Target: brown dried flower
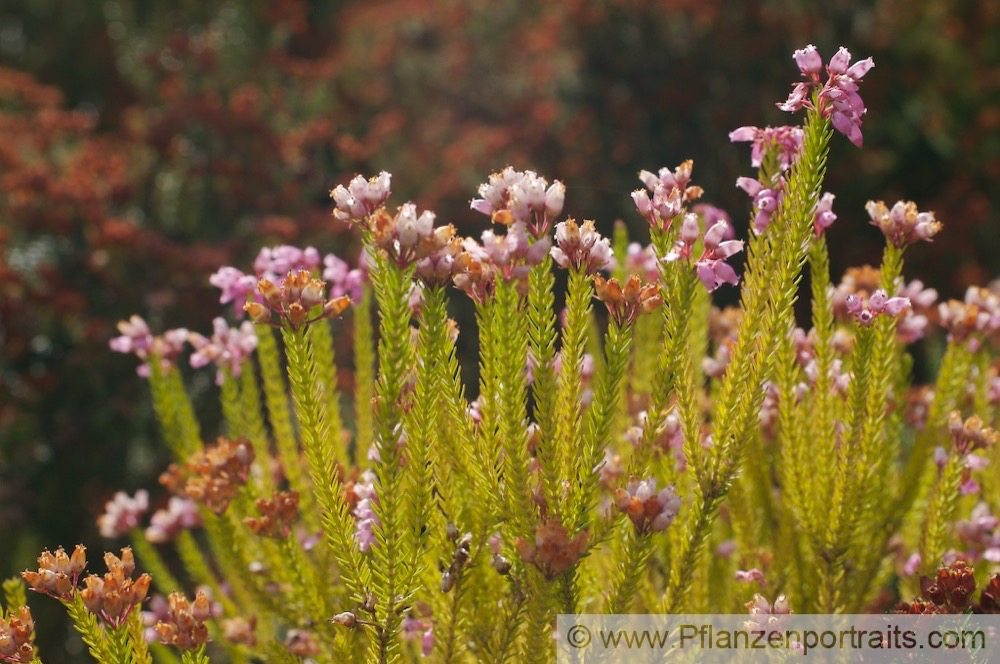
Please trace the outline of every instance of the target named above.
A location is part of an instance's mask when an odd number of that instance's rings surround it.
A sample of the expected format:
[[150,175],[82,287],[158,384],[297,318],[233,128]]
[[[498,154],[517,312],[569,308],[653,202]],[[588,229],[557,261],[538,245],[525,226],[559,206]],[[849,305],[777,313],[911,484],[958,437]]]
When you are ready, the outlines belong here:
[[172,645],[183,650],[193,649],[208,642],[209,638],[208,629],[204,622],[211,616],[211,604],[208,595],[199,590],[194,602],[190,602],[182,593],[174,592],[168,597],[168,610],[166,620],[161,620],[155,625],[155,630],[161,642],[166,645]]
[[84,579],[86,588],[80,592],[80,596],[86,608],[112,627],[117,627],[125,622],[136,606],[141,605],[147,596],[152,578],[147,574],[143,574],[133,582],[131,577],[135,570],[135,562],[131,548],[127,547],[121,550],[121,559],[110,552],[105,553],[104,559],[108,572],[102,577],[92,574]]
[[21,606],[16,613],[11,609],[6,621],[0,614],[0,661],[9,662],[26,663],[34,660],[34,624],[30,610],[27,606]]
[[45,549],[38,558],[38,571],[22,571],[22,576],[32,590],[63,600],[67,600],[71,598],[80,575],[86,566],[86,547],[78,545],[70,557],[61,546],[54,554]]
[[616,278],[605,280],[599,273],[593,277],[597,300],[601,300],[606,306],[612,319],[620,326],[633,323],[639,315],[651,312],[662,305],[663,301],[658,284],[649,284],[643,285],[638,275],[630,275],[623,288]]
[[290,532],[292,523],[296,520],[298,514],[299,498],[298,492],[292,491],[279,491],[270,499],[261,499],[257,501],[257,507],[261,517],[246,517],[243,522],[257,535],[276,539],[286,539]]
[[920,588],[924,599],[918,599],[908,603],[902,603],[897,606],[896,613],[911,614],[940,613],[963,613],[970,607],[975,589],[974,569],[964,560],[957,560],[948,566],[939,568],[935,579],[925,576],[920,576]]
[[551,518],[537,527],[534,542],[521,538],[516,538],[514,544],[516,551],[523,561],[534,565],[548,579],[554,579],[578,562],[585,548],[590,534],[584,530],[571,539],[566,529],[556,518]]
[[181,494],[204,505],[217,514],[224,513],[229,503],[237,494],[249,477],[250,467],[254,459],[254,452],[250,443],[244,439],[232,440],[220,436],[216,445],[194,454],[182,469],[174,464],[160,478],[160,482],[170,491]]
[[257,624],[256,616],[251,616],[248,618],[239,617],[222,620],[221,625],[223,633],[223,638],[232,643],[245,645],[253,647],[257,644],[255,632]]

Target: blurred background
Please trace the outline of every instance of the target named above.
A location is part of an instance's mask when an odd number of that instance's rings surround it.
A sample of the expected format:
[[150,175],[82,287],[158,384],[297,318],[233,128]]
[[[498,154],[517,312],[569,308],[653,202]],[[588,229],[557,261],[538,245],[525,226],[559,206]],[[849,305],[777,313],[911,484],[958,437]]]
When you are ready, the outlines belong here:
[[[7,576],[27,566],[41,548],[86,543],[98,550],[94,519],[114,490],[152,486],[166,459],[134,360],[107,350],[116,321],[138,312],[157,330],[181,325],[205,332],[220,308],[207,276],[224,263],[247,268],[260,245],[305,243],[355,259],[357,242],[329,216],[328,189],[358,172],[392,171],[395,202],[412,199],[470,234],[485,228],[484,218],[467,210],[477,184],[507,163],[567,183],[567,213],[596,220],[605,232],[619,216],[644,241],[629,195],[639,171],[695,159],[694,177],[709,201],[729,211],[743,237],[750,204],[733,180],[750,172],[747,145],[730,145],[726,134],[738,126],[798,122],[775,108],[798,74],[790,53],[811,42],[828,58],[839,44],[877,62],[861,88],[868,110],[863,151],[835,136],[827,185],[840,218],[829,233],[835,282],[847,266],[879,262],[882,241],[862,209],[868,198],[910,199],[935,212],[946,228],[933,245],[916,246],[907,256],[907,272],[951,297],[1000,273],[1000,4],[975,0],[745,0],[545,0],[250,0],[239,2],[156,0],[4,0],[0,5],[0,510],[0,573]],[[211,371],[190,378],[208,432],[217,417]],[[74,646],[63,624],[40,619],[42,634]],[[47,661],[73,656],[49,649]]]

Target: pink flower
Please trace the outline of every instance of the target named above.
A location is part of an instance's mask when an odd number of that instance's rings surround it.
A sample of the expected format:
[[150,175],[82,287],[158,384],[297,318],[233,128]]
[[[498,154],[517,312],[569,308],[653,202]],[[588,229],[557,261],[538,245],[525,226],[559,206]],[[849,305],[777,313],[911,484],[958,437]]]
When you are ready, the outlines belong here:
[[311,272],[320,265],[320,257],[318,251],[313,247],[307,247],[303,249],[289,245],[281,245],[273,247],[265,247],[260,250],[252,265],[258,278],[267,278],[272,281],[276,281],[282,278],[290,272],[303,270]]
[[889,298],[884,290],[878,289],[868,299],[867,307],[862,296],[855,294],[848,295],[845,301],[847,312],[855,317],[859,324],[865,327],[870,326],[876,317],[882,314],[887,314],[895,317],[910,307],[910,300],[905,297],[895,297]]
[[903,570],[903,575],[907,577],[912,577],[918,572],[922,563],[922,558],[919,553],[912,553],[904,565]]
[[625,260],[625,270],[627,274],[635,274],[640,276],[646,281],[656,283],[659,279],[659,262],[655,250],[651,244],[644,247],[638,243],[633,242],[628,245]]
[[216,376],[216,385],[222,385],[227,367],[233,377],[239,377],[242,365],[257,347],[258,339],[251,321],[245,321],[237,328],[230,328],[224,318],[216,317],[213,321],[213,336],[209,339],[197,333],[191,333],[188,338],[195,351],[190,358],[190,363],[193,368],[201,368],[213,362],[218,369]]
[[153,356],[159,357],[161,368],[165,371],[170,369],[183,349],[188,337],[188,330],[181,328],[166,331],[162,336],[153,336],[146,322],[140,316],[134,315],[127,321],[120,321],[117,326],[121,336],[110,339],[109,346],[112,351],[123,353],[131,353],[143,361],[137,369],[138,375],[147,379],[151,372],[148,361]]
[[255,293],[257,280],[254,276],[246,274],[234,267],[224,266],[210,276],[209,283],[222,291],[220,298],[220,304],[233,303],[234,311],[239,318],[243,316],[243,306],[249,296]]
[[359,499],[353,511],[356,520],[355,525],[355,533],[361,552],[368,552],[377,541],[374,531],[375,526],[379,523],[378,518],[374,511],[374,503],[378,500],[375,488],[375,474],[370,471],[365,471],[361,476],[360,481],[354,485],[354,491]]
[[762,234],[770,224],[771,218],[783,196],[783,181],[779,182],[778,188],[767,188],[756,179],[745,177],[739,177],[736,183],[739,188],[744,190],[753,200],[754,206],[757,210],[754,221],[754,231],[758,234]]
[[110,539],[121,537],[138,527],[142,516],[149,509],[148,492],[140,489],[132,498],[124,492],[119,490],[112,499],[105,504],[105,513],[98,518],[98,525],[101,536]]
[[333,215],[339,220],[350,222],[359,222],[370,215],[384,204],[391,192],[391,174],[383,170],[379,175],[367,180],[362,175],[356,175],[350,182],[346,188],[342,185],[338,185],[329,193],[335,204]]
[[614,494],[614,500],[616,507],[630,518],[640,534],[663,531],[672,523],[681,507],[681,501],[672,485],[657,492],[655,478],[649,478],[642,481],[633,478],[626,487],[617,489]]
[[763,572],[757,568],[752,568],[748,570],[737,570],[734,575],[735,580],[742,583],[757,583],[763,585],[765,584],[765,578]]
[[850,65],[851,53],[842,46],[826,66],[827,81],[820,87],[820,79],[822,59],[814,46],[810,45],[803,49],[797,50],[793,56],[805,80],[797,84],[785,102],[777,105],[781,110],[792,112],[813,107],[810,94],[814,88],[819,88],[817,109],[823,117],[830,119],[835,129],[846,136],[857,147],[862,147],[861,119],[867,110],[858,92],[858,83],[875,64],[870,57]]
[[835,196],[827,192],[822,195],[816,206],[814,220],[814,230],[817,237],[821,236],[836,220],[837,216],[833,211],[832,207]]
[[751,152],[751,165],[756,168],[760,167],[767,150],[773,146],[777,148],[777,154],[780,167],[782,171],[787,171],[797,159],[801,149],[803,132],[800,127],[781,126],[760,128],[751,126],[743,126],[729,133],[730,142],[748,142],[752,143]]
[[174,496],[169,499],[166,509],[157,510],[151,517],[150,525],[145,532],[145,536],[150,542],[161,543],[175,539],[182,530],[198,527],[201,523],[201,518],[196,503],[190,499]]
[[[722,240],[729,228],[725,221],[719,221],[706,231],[703,238],[703,252],[701,257],[694,262],[697,275],[709,291],[714,291],[723,283],[738,284],[738,277],[732,267],[724,260],[743,250],[743,242],[739,240]],[[683,259],[690,260],[692,251],[700,236],[700,228],[697,215],[692,213],[686,216],[682,226],[679,239],[674,248],[664,257],[665,261],[671,262]]]
[[362,252],[358,267],[351,269],[348,263],[334,254],[327,254],[323,260],[324,269],[321,277],[329,284],[331,297],[339,297],[343,295],[349,295],[354,303],[360,301],[363,295],[364,286],[368,278],[367,268],[365,258],[365,252]]

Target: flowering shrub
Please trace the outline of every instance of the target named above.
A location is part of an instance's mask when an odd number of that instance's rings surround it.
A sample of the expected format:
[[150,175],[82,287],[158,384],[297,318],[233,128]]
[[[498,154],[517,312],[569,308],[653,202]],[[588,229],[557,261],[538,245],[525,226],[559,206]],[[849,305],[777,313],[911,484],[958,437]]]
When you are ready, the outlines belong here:
[[[887,240],[881,267],[855,271],[836,289],[831,282],[824,231],[837,219],[823,186],[828,148],[835,130],[860,147],[863,111],[858,82],[874,64],[839,50],[825,66],[813,46],[794,54],[803,77],[781,109],[806,112],[801,128],[737,129],[732,140],[750,140],[756,174],[737,183],[754,200],[745,242],[719,210],[700,204],[691,162],[642,174],[632,200],[649,227],[649,246],[631,246],[625,232],[602,238],[591,221],[562,220],[565,186],[510,167],[490,177],[470,206],[498,226],[470,239],[409,202],[389,211],[391,176],[358,177],[333,189],[334,214],[359,232],[366,250],[355,269],[341,258],[285,246],[262,250],[250,273],[223,266],[210,280],[247,318],[235,326],[216,318],[211,338],[179,329],[155,335],[138,316],[122,324],[111,349],[136,355],[174,461],[160,479],[169,497],[142,530],[150,494],[117,495],[99,521],[102,535],[130,540],[120,557],[106,553],[107,575],[85,577],[86,551],[42,553],[37,570],[23,573],[31,588],[64,603],[94,658],[102,662],[176,658],[165,647],[179,648],[186,663],[219,657],[384,662],[404,659],[549,661],[556,612],[857,612],[886,610],[893,596],[916,597],[897,611],[995,611],[1000,576],[988,577],[999,556],[996,407],[1000,392],[989,349],[1000,326],[1000,295],[976,288],[936,313],[949,338],[934,385],[911,388],[909,343],[929,332],[936,294],[901,277],[906,247],[935,237],[942,225],[911,203],[871,203],[867,211]],[[207,445],[177,364],[189,343],[193,367],[214,365],[226,433]],[[468,400],[454,346],[461,331],[447,312],[454,285],[474,306],[479,355],[476,399]],[[10,583],[0,658],[20,662],[35,658],[22,586]],[[351,333],[355,380],[348,400],[342,397],[333,340]],[[810,273],[811,330],[797,328],[793,310],[806,264]],[[710,292],[737,285],[740,307],[713,309]],[[567,271],[564,312],[556,310],[556,269]],[[172,541],[181,568],[158,548]],[[741,251],[746,257],[742,277],[731,263]]]

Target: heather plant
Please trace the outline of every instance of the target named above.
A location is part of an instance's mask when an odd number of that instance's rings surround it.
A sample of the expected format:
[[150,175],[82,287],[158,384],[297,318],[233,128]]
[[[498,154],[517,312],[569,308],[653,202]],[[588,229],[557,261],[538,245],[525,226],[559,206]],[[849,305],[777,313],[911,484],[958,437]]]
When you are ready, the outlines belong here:
[[[42,553],[37,569],[22,575],[32,589],[63,602],[92,655],[100,662],[246,660],[287,661],[551,661],[554,623],[557,613],[841,613],[896,609],[908,612],[996,611],[1000,576],[989,577],[999,559],[996,417],[1000,388],[990,351],[1000,324],[1000,294],[978,288],[934,311],[935,292],[902,277],[905,250],[938,234],[942,224],[911,202],[870,203],[865,212],[887,238],[881,266],[853,270],[834,286],[824,233],[838,218],[823,184],[829,145],[837,132],[860,148],[865,109],[858,87],[873,64],[841,49],[825,64],[811,45],[793,56],[803,77],[780,109],[805,114],[801,127],[737,128],[730,138],[751,143],[753,174],[736,182],[752,199],[744,241],[723,212],[702,202],[691,162],[640,174],[633,201],[649,232],[649,245],[632,244],[622,228],[603,238],[592,221],[564,218],[565,185],[509,167],[488,177],[469,207],[494,224],[476,240],[410,202],[392,208],[390,174],[355,178],[331,191],[335,217],[352,225],[365,247],[356,265],[313,248],[264,248],[249,271],[226,265],[210,277],[237,323],[217,318],[210,336],[175,329],[156,335],[138,316],[122,323],[111,349],[136,355],[174,462],[161,476],[162,496],[116,494],[99,521],[102,536],[128,543],[119,556],[105,554],[106,575],[85,577],[86,551]],[[202,430],[178,363],[190,344],[190,365],[214,369],[226,429],[212,443]],[[12,581],[0,633],[0,659],[20,662],[36,659],[21,585]],[[910,345],[937,324],[948,334],[933,385],[912,386]],[[455,348],[459,334],[478,336],[477,384],[466,385]],[[354,382],[342,381],[334,340],[350,335]],[[475,330],[459,330],[448,308],[464,300],[475,310]],[[713,308],[712,291],[739,287],[739,307]],[[809,330],[797,326],[795,303],[808,294]],[[565,271],[565,293],[556,298],[557,271]],[[163,506],[143,526],[151,503]]]

